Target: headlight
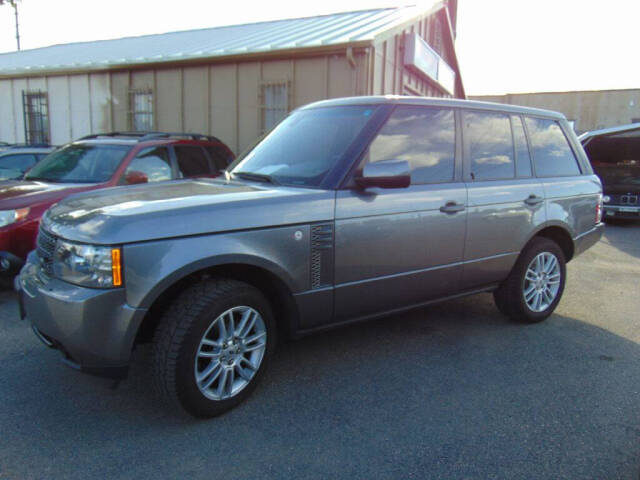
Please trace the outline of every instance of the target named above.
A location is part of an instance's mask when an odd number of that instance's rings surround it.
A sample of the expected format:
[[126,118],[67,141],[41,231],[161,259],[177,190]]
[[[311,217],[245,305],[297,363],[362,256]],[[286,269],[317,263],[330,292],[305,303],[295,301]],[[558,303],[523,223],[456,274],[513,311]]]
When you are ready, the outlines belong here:
[[601,198],[603,198],[603,202],[605,203],[609,203],[611,200],[611,198],[607,195],[605,195]]
[[119,248],[96,246],[79,244],[58,240],[53,257],[53,272],[56,277],[68,282],[84,286],[98,288],[110,288],[122,285],[121,253]]
[[27,216],[30,210],[29,208],[21,208],[23,209],[12,210],[8,210],[0,211],[0,228],[10,224],[23,219]]

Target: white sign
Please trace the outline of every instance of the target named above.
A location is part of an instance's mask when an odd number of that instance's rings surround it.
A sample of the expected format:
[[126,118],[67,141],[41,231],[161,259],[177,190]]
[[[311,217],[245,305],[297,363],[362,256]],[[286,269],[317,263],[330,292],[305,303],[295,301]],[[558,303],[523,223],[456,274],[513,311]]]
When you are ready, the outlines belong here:
[[404,62],[406,66],[421,74],[425,75],[437,83],[448,92],[453,95],[455,90],[455,72],[418,34],[410,34],[405,37],[405,49]]

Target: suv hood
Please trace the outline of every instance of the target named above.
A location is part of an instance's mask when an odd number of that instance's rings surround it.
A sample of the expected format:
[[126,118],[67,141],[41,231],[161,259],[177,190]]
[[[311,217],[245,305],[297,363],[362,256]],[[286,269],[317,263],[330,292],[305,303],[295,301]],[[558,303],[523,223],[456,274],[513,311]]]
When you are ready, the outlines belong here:
[[28,207],[44,203],[53,203],[66,196],[72,193],[96,188],[96,184],[87,184],[51,183],[39,181],[2,181],[0,184],[0,210],[7,210]]
[[196,180],[181,180],[136,186],[116,187],[71,196],[49,209],[43,218],[44,228],[53,233],[66,239],[79,242],[112,245],[166,238],[257,228],[323,221],[333,218],[335,191],[276,186],[233,181],[200,179]]

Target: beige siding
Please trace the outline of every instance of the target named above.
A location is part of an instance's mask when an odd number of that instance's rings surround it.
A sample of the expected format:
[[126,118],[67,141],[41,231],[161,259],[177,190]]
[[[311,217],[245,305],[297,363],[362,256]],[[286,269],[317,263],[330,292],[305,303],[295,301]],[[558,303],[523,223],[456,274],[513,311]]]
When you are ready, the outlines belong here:
[[355,71],[349,64],[345,56],[334,55],[330,57],[328,63],[329,73],[328,78],[329,82],[328,95],[329,98],[335,98],[355,95],[354,94],[355,88]]
[[56,145],[63,144],[73,138],[71,134],[71,118],[69,92],[69,81],[68,77],[53,77],[48,79],[48,87],[49,109],[51,142]]
[[259,108],[258,95],[260,72],[261,65],[255,62],[238,65],[238,139],[237,152],[240,152],[250,145],[261,134],[261,129],[259,123],[260,112]]
[[129,72],[122,72],[120,73],[115,73],[111,75],[112,114],[112,125],[114,131],[125,131],[129,130],[128,111],[129,77]]
[[184,130],[188,132],[201,133],[207,133],[208,127],[208,67],[184,68],[184,84],[183,88],[184,112]]
[[237,113],[237,88],[236,65],[228,65],[212,66],[210,69],[210,82],[211,86],[210,97],[210,112],[211,120],[210,133],[219,138],[228,145],[233,150],[237,150],[238,140],[237,129],[236,127],[238,118]]
[[18,123],[16,119],[13,104],[15,98],[12,91],[12,80],[0,80],[0,141],[3,141],[11,143],[17,141],[17,131]]
[[156,90],[154,94],[156,109],[155,117],[157,130],[164,131],[179,131],[183,128],[182,96],[182,86],[183,77],[181,69],[167,69],[156,71]]
[[90,117],[91,119],[90,110],[89,79],[87,75],[74,75],[69,78],[70,94],[71,126],[71,138],[74,139],[91,133]]
[[15,140],[18,142],[25,142],[24,127],[24,121],[22,99],[22,92],[27,90],[27,81],[24,79],[15,79],[12,81],[13,103],[13,114],[16,124],[16,136]]
[[110,93],[109,89],[110,85],[110,79],[108,74],[91,74],[89,77],[91,117],[91,131],[95,133],[112,131],[111,120],[111,114]]
[[322,99],[327,98],[328,94],[327,75],[327,63],[323,56],[322,58],[304,59],[295,60],[295,78],[293,104],[294,108]]

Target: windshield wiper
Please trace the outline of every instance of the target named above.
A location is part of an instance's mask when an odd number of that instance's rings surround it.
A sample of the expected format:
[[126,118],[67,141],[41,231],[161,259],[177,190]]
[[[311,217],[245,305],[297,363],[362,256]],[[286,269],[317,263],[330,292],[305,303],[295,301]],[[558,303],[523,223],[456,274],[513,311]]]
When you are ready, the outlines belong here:
[[232,175],[249,180],[270,183],[275,185],[279,185],[279,182],[275,178],[270,175],[252,172],[242,171],[233,171]]

